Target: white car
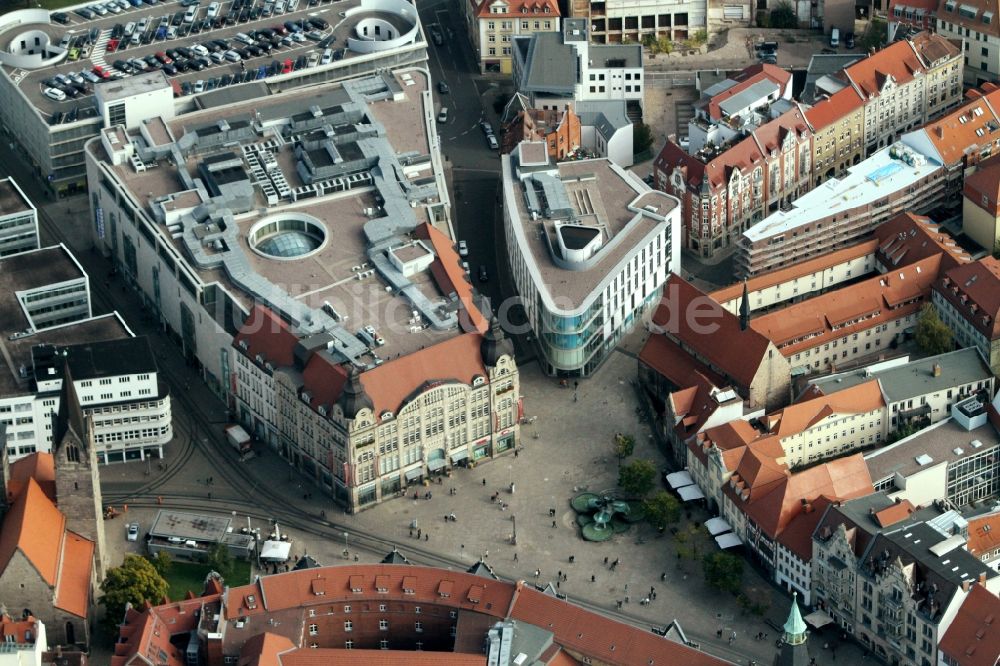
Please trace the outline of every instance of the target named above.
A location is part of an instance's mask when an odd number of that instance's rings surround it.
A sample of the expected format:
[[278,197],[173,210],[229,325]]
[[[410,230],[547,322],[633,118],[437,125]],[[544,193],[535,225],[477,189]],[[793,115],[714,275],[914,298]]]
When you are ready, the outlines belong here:
[[184,18],[184,23],[193,23],[197,17],[199,11],[199,7],[197,5],[193,5],[186,10]]
[[225,57],[221,51],[217,51],[210,53],[209,58],[215,63],[221,63],[225,61]]
[[134,542],[138,540],[139,530],[139,523],[130,523],[127,527],[127,540],[130,542]]
[[120,6],[115,3],[110,2],[105,5],[105,7],[108,11],[115,14],[119,14],[122,10]]
[[333,55],[333,50],[329,48],[324,50],[322,55],[321,64],[324,65],[331,64]]
[[206,15],[208,19],[212,19],[216,18],[221,8],[221,4],[218,2],[213,2],[208,6]]
[[206,56],[210,53],[207,48],[200,44],[196,44],[190,47],[193,52],[200,56]]
[[466,241],[460,240],[458,244],[459,253],[462,258],[467,257],[469,253]]
[[290,36],[294,42],[305,42],[307,37],[301,32],[293,32]]
[[101,16],[104,16],[108,14],[108,10],[104,6],[100,5],[95,5],[88,7],[91,11]]
[[203,80],[197,80],[194,84],[193,89],[195,94],[202,93],[204,89],[205,84]]
[[447,123],[449,115],[448,107],[442,107],[439,112],[437,116],[437,122],[442,124]]
[[234,62],[238,62],[242,60],[241,56],[233,50],[227,50],[224,55],[225,59]]
[[44,95],[48,97],[53,100],[61,102],[66,100],[66,94],[60,90],[53,88],[47,88],[43,91]]

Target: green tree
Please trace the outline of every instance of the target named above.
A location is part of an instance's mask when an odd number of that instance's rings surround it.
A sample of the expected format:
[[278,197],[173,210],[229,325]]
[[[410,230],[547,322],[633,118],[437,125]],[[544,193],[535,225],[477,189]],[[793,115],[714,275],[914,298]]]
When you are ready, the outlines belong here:
[[656,36],[652,33],[647,33],[643,35],[641,42],[643,47],[649,49],[655,53],[657,42]]
[[613,455],[617,458],[619,469],[623,460],[634,453],[635,443],[634,436],[625,434],[619,433],[615,435],[613,442]]
[[233,559],[228,547],[221,543],[216,543],[207,551],[206,562],[210,568],[220,574],[223,578],[227,578],[231,572],[233,567]]
[[633,153],[637,155],[647,151],[653,144],[654,138],[651,127],[645,123],[638,123],[634,125],[633,142]]
[[659,38],[656,43],[658,51],[665,54],[670,54],[673,49],[673,44],[668,37],[664,36]]
[[657,472],[657,469],[653,462],[645,459],[638,459],[619,469],[619,486],[629,495],[633,497],[644,497],[653,487]]
[[103,595],[101,602],[106,608],[105,625],[114,632],[123,620],[126,604],[130,603],[135,607],[141,607],[146,600],[157,604],[167,595],[168,584],[149,560],[135,554],[127,554],[122,565],[108,570],[105,579],[101,584]]
[[681,508],[679,501],[671,494],[665,491],[659,491],[651,497],[645,500],[643,506],[646,518],[650,525],[659,530],[665,529],[669,525],[677,522],[680,516]]
[[148,558],[152,565],[161,576],[166,577],[169,573],[172,566],[172,559],[168,553],[164,551],[160,551],[155,555],[150,555]]
[[793,29],[798,27],[796,15],[791,3],[783,1],[776,4],[774,8],[770,11],[768,22],[770,27],[774,29]]
[[927,355],[935,355],[947,352],[952,349],[952,331],[940,318],[936,309],[932,303],[926,303],[922,307],[918,317],[915,336],[918,345]]
[[887,42],[887,25],[885,21],[879,18],[875,18],[871,20],[866,31],[856,43],[863,51],[877,50],[882,48]]
[[740,591],[743,573],[743,560],[736,556],[723,552],[714,552],[704,556],[702,561],[704,578],[707,583],[718,590],[735,594]]

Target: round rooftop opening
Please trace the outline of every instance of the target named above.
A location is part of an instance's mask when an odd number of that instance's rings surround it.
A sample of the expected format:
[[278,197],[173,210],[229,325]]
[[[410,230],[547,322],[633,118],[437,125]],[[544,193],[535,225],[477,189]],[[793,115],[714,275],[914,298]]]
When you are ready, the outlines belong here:
[[248,241],[252,249],[260,255],[277,260],[287,260],[303,258],[321,250],[327,243],[327,231],[322,222],[312,216],[300,213],[285,213],[265,218],[256,223],[248,233]]

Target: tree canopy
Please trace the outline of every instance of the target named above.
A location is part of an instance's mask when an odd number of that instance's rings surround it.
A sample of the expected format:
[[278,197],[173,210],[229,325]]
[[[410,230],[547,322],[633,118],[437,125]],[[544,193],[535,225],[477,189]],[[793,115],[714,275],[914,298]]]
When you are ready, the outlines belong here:
[[915,336],[918,345],[927,355],[938,355],[951,350],[953,345],[952,340],[953,334],[951,330],[940,318],[936,309],[932,303],[926,303],[922,307],[918,317]]
[[664,529],[669,525],[675,523],[679,519],[681,511],[680,502],[670,493],[662,490],[645,500],[643,505],[647,521],[656,529]]
[[644,459],[638,459],[619,469],[619,486],[629,495],[635,497],[644,497],[653,487],[657,472],[657,468],[651,461]]
[[127,554],[122,565],[108,570],[101,586],[103,594],[101,601],[106,610],[105,622],[110,629],[115,630],[123,620],[126,604],[130,603],[135,607],[141,607],[147,600],[157,605],[168,593],[168,584],[150,561],[136,554]]
[[704,556],[702,561],[704,578],[707,584],[721,591],[728,592],[735,594],[740,591],[743,573],[743,560],[737,556],[722,552],[714,552]]

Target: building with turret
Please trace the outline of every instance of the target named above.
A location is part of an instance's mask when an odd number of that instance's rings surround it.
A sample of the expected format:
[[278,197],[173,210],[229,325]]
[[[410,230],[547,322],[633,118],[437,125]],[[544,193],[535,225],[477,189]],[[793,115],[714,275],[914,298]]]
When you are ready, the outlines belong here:
[[782,640],[782,645],[776,661],[776,666],[807,666],[810,662],[807,645],[808,635],[808,630],[800,612],[797,593],[793,593],[792,603],[788,617],[783,625]]

